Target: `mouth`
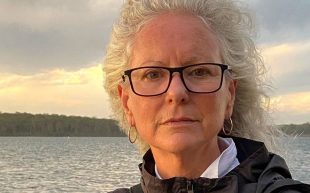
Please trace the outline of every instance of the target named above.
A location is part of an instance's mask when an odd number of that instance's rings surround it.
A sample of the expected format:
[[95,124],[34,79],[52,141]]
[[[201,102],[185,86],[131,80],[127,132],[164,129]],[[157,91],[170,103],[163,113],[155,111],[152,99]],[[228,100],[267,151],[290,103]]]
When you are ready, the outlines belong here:
[[185,117],[180,117],[178,118],[170,118],[162,122],[161,125],[169,125],[184,124],[191,124],[196,122],[199,121],[191,118]]

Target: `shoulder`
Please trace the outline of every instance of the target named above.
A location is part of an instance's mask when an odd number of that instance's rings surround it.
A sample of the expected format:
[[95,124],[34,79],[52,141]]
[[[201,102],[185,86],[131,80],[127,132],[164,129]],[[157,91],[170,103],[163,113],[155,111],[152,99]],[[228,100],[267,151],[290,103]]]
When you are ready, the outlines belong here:
[[291,179],[282,179],[284,180],[280,180],[276,181],[266,189],[263,193],[309,193],[310,191],[310,185]]
[[[252,192],[248,191],[250,186],[255,184],[255,188],[257,193],[310,193],[310,185],[297,181],[293,179],[285,161],[281,156],[271,153],[267,149],[263,143],[247,139],[241,138],[233,138],[237,148],[237,156],[240,164],[234,171],[239,174],[240,180],[242,182],[246,182],[242,188],[246,191],[243,192]],[[252,182],[249,185],[248,182]]]

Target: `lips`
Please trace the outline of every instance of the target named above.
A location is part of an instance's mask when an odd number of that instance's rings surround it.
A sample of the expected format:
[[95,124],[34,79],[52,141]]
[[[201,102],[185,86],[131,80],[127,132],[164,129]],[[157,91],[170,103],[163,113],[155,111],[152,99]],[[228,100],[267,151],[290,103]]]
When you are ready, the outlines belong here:
[[161,123],[163,125],[171,124],[180,123],[190,123],[197,122],[197,120],[187,117],[180,117],[178,118],[170,118],[166,120]]

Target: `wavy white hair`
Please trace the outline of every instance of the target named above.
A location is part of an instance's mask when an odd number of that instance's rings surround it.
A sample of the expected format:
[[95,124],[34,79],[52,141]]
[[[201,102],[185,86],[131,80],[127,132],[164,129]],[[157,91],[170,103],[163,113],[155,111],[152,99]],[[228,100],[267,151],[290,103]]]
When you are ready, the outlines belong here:
[[[276,128],[271,126],[271,120],[268,113],[269,99],[268,95],[264,91],[268,86],[265,82],[265,67],[261,57],[254,43],[253,38],[255,34],[255,30],[250,13],[242,4],[231,0],[126,0],[122,8],[120,18],[114,26],[110,43],[108,45],[103,67],[106,75],[104,86],[110,97],[112,107],[115,117],[123,131],[127,134],[130,127],[124,117],[124,113],[118,93],[117,88],[122,81],[121,76],[127,66],[131,56],[132,46],[135,36],[144,25],[153,18],[165,12],[182,11],[192,14],[202,19],[215,33],[219,40],[224,63],[228,64],[233,68],[234,76],[238,83],[235,102],[233,110],[232,119],[234,126],[232,135],[261,141],[265,142],[268,149],[272,151],[276,151],[275,134],[281,134],[281,131]],[[137,144],[143,154],[149,147],[138,135]]]

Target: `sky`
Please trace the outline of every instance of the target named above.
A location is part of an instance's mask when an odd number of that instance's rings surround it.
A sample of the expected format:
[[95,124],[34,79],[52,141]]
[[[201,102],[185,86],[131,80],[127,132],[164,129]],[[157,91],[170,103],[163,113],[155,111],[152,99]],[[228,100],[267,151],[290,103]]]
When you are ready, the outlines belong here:
[[[118,15],[122,0],[31,0],[24,1],[15,0],[0,0],[0,112],[22,112],[73,115],[103,118],[111,118],[111,113],[108,97],[102,86],[104,77],[101,64],[104,57],[105,49],[110,37],[112,26]],[[276,124],[301,123],[310,122],[310,66],[309,62],[310,46],[310,0],[293,1],[289,0],[244,0],[255,16],[258,31],[256,41],[264,59],[273,88],[269,93],[271,97],[271,113]]]

